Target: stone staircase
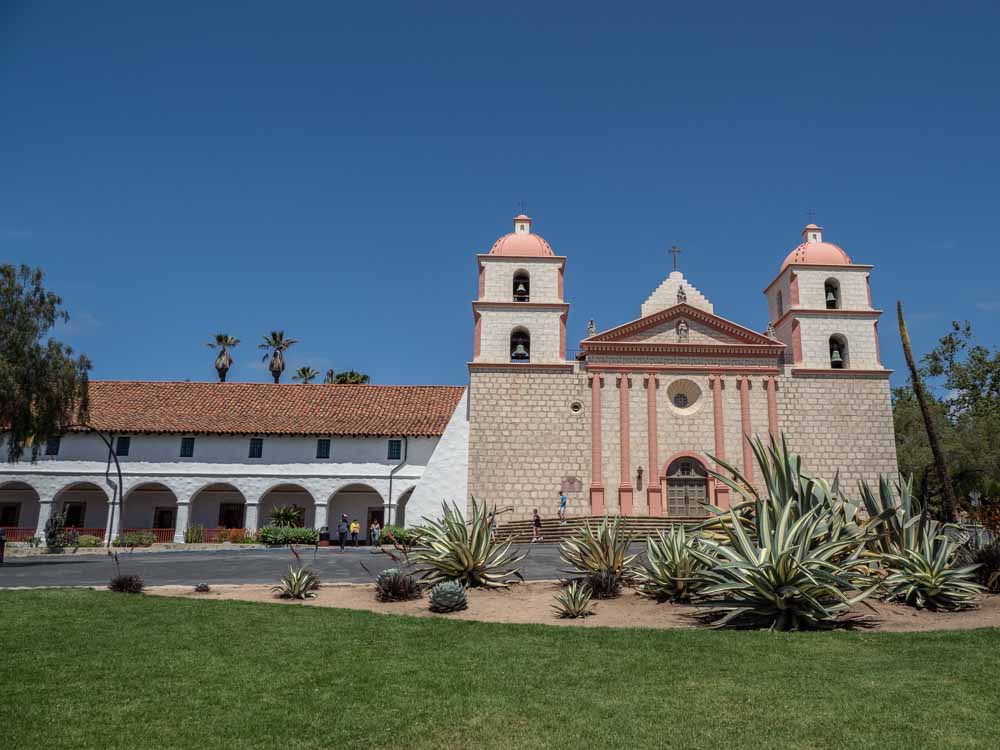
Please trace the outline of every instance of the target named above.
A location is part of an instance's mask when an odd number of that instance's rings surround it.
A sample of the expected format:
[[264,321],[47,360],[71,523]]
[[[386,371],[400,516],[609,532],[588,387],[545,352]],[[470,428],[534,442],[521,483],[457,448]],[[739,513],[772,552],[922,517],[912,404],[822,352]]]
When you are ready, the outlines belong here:
[[[620,521],[619,532],[631,534],[640,541],[660,530],[666,530],[677,523],[689,526],[705,521],[705,517],[668,517],[626,516]],[[595,532],[603,520],[604,516],[568,516],[565,525],[560,524],[558,517],[542,518],[542,543],[558,543],[578,532],[589,522]],[[532,522],[530,518],[525,520],[512,521],[498,524],[497,538],[502,540],[512,536],[517,543],[530,542],[532,538]]]

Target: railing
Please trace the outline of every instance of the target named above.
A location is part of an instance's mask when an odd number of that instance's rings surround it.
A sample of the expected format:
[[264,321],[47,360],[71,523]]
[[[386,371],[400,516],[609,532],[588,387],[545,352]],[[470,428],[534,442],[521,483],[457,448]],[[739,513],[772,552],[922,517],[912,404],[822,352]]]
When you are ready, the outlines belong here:
[[8,542],[24,542],[36,536],[36,528],[32,527],[1,527],[5,537]]
[[75,532],[80,535],[88,535],[97,537],[101,539],[104,538],[106,529],[103,527],[70,527],[68,526],[64,528],[66,532]]
[[149,533],[154,535],[155,539],[155,543],[172,543],[174,539],[175,528],[126,528],[121,531],[122,535],[138,533]]

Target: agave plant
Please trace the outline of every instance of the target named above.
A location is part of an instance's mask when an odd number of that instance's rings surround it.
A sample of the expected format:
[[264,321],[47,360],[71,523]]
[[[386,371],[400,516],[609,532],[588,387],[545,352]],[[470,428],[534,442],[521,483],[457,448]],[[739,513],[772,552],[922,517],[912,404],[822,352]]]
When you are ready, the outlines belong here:
[[278,584],[271,588],[280,598],[289,598],[302,600],[317,597],[316,591],[321,583],[319,577],[311,568],[304,567],[294,568],[290,567],[288,573],[280,579]]
[[[869,544],[871,551],[880,555],[885,553],[898,554],[903,550],[916,548],[923,534],[923,529],[929,521],[918,498],[912,493],[912,478],[907,480],[900,476],[895,487],[888,477],[882,476],[879,483],[879,492],[876,496],[867,482],[863,481],[859,483],[861,498],[867,512],[872,518],[881,518],[881,523]],[[957,530],[957,526],[950,524],[940,527],[944,530]]]
[[637,556],[628,552],[633,536],[619,531],[621,518],[616,516],[613,522],[605,517],[595,533],[589,522],[576,534],[560,544],[560,558],[573,569],[565,572],[586,578],[590,585],[592,595],[598,598],[612,598],[619,593],[622,582],[629,578],[631,566]]
[[420,588],[414,577],[403,572],[398,568],[389,568],[377,574],[375,582],[376,599],[383,602],[404,601],[419,598],[421,594]]
[[978,598],[986,589],[975,581],[975,573],[979,565],[975,564],[962,567],[954,567],[959,542],[946,534],[943,527],[932,519],[922,527],[919,542],[895,552],[887,552],[882,555],[882,561],[889,572],[883,583],[889,601],[896,600],[921,609],[943,610],[950,611],[978,607]]
[[470,521],[468,525],[457,505],[444,503],[442,518],[429,521],[420,529],[420,541],[424,546],[412,553],[411,557],[425,584],[432,585],[442,581],[457,581],[468,587],[505,588],[517,580],[523,581],[523,574],[514,566],[526,556],[512,549],[512,541],[495,541],[491,539],[489,517],[486,504],[479,504],[473,496]]
[[552,607],[558,617],[564,619],[574,619],[588,616],[593,614],[591,603],[592,593],[589,585],[581,581],[572,581],[556,595],[556,602]]
[[962,563],[976,566],[975,574],[978,583],[984,586],[989,593],[1000,593],[1000,540],[984,545],[980,545],[974,542],[970,542],[960,550],[959,557]]
[[702,540],[703,549],[691,549],[707,566],[697,574],[704,585],[695,595],[696,602],[709,608],[712,616],[721,613],[714,623],[718,627],[730,624],[769,626],[773,631],[835,626],[841,615],[873,593],[877,584],[858,592],[855,588],[858,573],[866,565],[861,557],[866,537],[859,530],[832,540],[824,540],[818,530],[822,522],[820,511],[814,508],[793,519],[794,503],[789,503],[775,520],[769,512],[756,516],[754,538],[735,520],[726,526],[729,544],[709,539]]
[[468,605],[466,589],[459,581],[444,581],[435,585],[430,592],[430,611],[438,613],[446,613],[465,610]]
[[275,507],[271,510],[270,517],[271,524],[276,527],[298,527],[301,523],[304,516],[304,508],[294,505],[281,505]]
[[705,583],[697,574],[709,567],[705,557],[694,554],[694,547],[699,543],[696,538],[688,536],[684,525],[674,525],[667,533],[661,530],[646,539],[646,553],[647,563],[636,570],[637,592],[642,596],[660,601],[688,602],[694,592]]

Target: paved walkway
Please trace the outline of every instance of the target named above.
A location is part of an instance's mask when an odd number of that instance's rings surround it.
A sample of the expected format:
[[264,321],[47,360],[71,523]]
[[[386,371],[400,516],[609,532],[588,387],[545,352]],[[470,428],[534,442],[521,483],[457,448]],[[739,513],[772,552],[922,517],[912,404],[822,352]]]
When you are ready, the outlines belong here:
[[[142,574],[147,585],[195,585],[201,582],[213,584],[232,583],[274,583],[295,561],[288,548],[263,550],[169,551],[154,553],[119,553],[122,573]],[[113,562],[105,555],[77,555],[67,554],[36,557],[8,557],[6,563],[0,566],[0,587],[65,586],[106,585],[114,572]],[[311,548],[299,549],[304,562],[318,571],[322,582],[365,583],[373,579],[362,567],[362,563],[373,573],[394,566],[392,560],[384,554],[373,554],[370,548],[349,548],[342,552],[335,548]],[[556,578],[563,565],[559,562],[558,544],[525,545],[520,548],[529,555],[519,564],[526,579],[534,580]]]

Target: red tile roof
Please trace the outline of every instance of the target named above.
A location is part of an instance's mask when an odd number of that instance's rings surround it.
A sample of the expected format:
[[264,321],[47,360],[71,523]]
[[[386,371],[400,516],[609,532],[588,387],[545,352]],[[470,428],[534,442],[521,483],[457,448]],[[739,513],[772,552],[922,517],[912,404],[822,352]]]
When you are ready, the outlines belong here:
[[91,381],[89,423],[101,431],[117,433],[150,433],[375,436],[438,436],[442,434],[464,391],[462,387],[440,386],[323,385],[252,383],[113,381]]

